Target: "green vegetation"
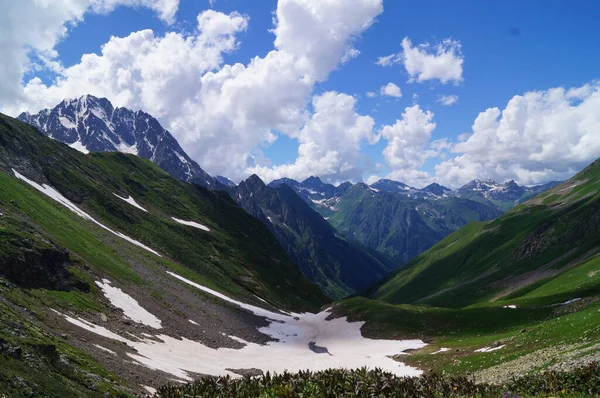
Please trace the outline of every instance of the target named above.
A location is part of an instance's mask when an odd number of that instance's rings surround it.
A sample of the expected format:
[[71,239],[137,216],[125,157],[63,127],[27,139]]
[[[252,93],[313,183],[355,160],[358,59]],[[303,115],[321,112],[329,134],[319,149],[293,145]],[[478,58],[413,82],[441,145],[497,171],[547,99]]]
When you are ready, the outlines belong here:
[[469,222],[487,220],[497,217],[502,213],[489,203],[484,204],[471,200],[455,197],[437,200],[413,199],[401,194],[385,192],[375,192],[365,185],[359,183],[350,187],[330,204],[337,210],[333,212],[326,206],[314,206],[330,223],[349,239],[357,241],[372,249],[377,250],[388,255],[398,262],[398,265],[405,263],[429,248],[441,239]]
[[598,267],[598,259],[600,215],[600,162],[597,161],[572,179],[517,207],[494,221],[471,224],[452,234],[416,258],[392,276],[366,292],[366,296],[392,303],[409,303],[458,308],[503,300],[520,305],[539,305],[554,304],[575,297],[582,297],[600,293],[600,276],[596,271]]
[[[131,263],[140,262],[157,267],[178,268],[178,263],[193,271],[194,279],[232,296],[254,303],[258,295],[279,308],[294,310],[316,310],[328,299],[301,274],[265,226],[237,206],[225,193],[211,192],[199,186],[178,181],[147,160],[117,153],[105,153],[86,155],[45,137],[30,126],[0,115],[0,167],[5,173],[0,173],[0,201],[8,216],[0,219],[0,224],[9,229],[14,228],[10,220],[24,217],[44,235],[79,258],[86,264],[119,280],[139,285],[145,282],[132,268]],[[47,183],[110,228],[142,242],[165,256],[160,258],[136,247],[79,217],[63,206],[14,178],[12,168],[18,169],[28,178]],[[174,222],[171,217],[198,222],[208,226],[212,230],[208,232]],[[149,212],[142,212],[113,195],[131,196]]]
[[329,370],[321,372],[300,372],[296,374],[269,374],[256,378],[232,379],[228,377],[212,378],[205,378],[184,386],[168,385],[160,388],[154,398],[205,397],[278,398],[307,397],[313,398],[362,397],[389,397],[426,398],[459,397],[546,397],[550,396],[563,397],[592,397],[600,393],[600,366],[595,363],[569,372],[551,372],[521,377],[499,386],[475,382],[467,376],[448,376],[432,373],[420,377],[404,378],[377,369],[373,370],[362,369],[354,370]]

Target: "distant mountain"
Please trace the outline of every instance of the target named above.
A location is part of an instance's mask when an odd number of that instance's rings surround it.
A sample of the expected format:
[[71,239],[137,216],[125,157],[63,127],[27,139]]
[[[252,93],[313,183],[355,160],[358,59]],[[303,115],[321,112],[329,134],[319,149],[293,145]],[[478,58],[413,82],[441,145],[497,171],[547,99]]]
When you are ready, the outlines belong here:
[[125,108],[115,107],[105,98],[98,98],[91,95],[85,95],[78,99],[65,100],[52,109],[45,109],[35,114],[23,113],[17,118],[35,127],[48,136],[64,143],[82,152],[120,152],[133,154],[150,160],[173,176],[183,181],[196,183],[215,190],[215,179],[209,175],[183,151],[176,139],[152,116],[142,111],[135,111]]
[[[330,296],[337,299],[363,289],[386,275],[399,264],[385,255],[344,238],[318,213],[287,184],[297,185],[295,181],[276,182],[267,187],[258,176],[254,175],[238,185],[235,197],[238,203],[248,212],[267,225],[290,256],[308,278],[316,283]],[[312,187],[300,192],[319,196],[318,189],[330,189],[317,178],[303,182]]]
[[270,186],[288,185],[292,189],[348,239],[357,241],[370,248],[386,254],[402,264],[430,247],[447,235],[469,222],[492,219],[502,214],[492,203],[484,203],[464,198],[456,197],[449,189],[435,183],[422,190],[391,180],[381,180],[369,186],[362,183],[354,184],[346,182],[337,187],[324,183],[315,176],[301,182],[289,179],[275,180]]
[[[431,306],[460,308],[505,301],[524,307],[539,308],[550,307],[589,296],[597,297],[600,287],[598,272],[600,241],[600,159],[596,161],[572,178],[511,210],[504,215],[490,222],[475,223],[452,234],[415,259],[400,270],[365,293],[369,297],[392,303],[426,304]],[[468,189],[479,190],[484,197],[502,200],[513,200],[526,192],[544,189],[548,186],[518,188],[514,182],[500,185],[491,180],[477,181],[468,184]]]
[[516,205],[525,201],[540,193],[553,187],[561,183],[555,181],[542,185],[530,187],[520,186],[513,180],[500,184],[493,180],[480,180],[476,179],[464,185],[455,192],[454,195],[486,203],[491,203],[495,206],[503,211],[507,211]]

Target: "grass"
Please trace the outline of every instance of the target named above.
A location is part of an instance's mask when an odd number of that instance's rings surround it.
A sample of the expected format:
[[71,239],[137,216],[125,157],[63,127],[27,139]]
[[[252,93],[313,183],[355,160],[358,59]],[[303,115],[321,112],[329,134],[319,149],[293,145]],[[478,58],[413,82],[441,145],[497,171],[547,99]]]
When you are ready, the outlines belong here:
[[594,272],[600,264],[595,256],[600,244],[600,235],[598,231],[600,208],[600,163],[596,162],[569,181],[517,207],[494,221],[469,224],[444,239],[376,286],[362,293],[366,296],[392,303],[412,303],[444,307],[461,308],[493,301],[510,299],[519,304],[543,305],[574,297],[600,294],[600,280]]
[[[569,307],[538,307],[513,309],[486,306],[460,309],[437,308],[408,305],[394,305],[357,297],[340,302],[333,310],[336,315],[346,315],[351,320],[361,320],[366,322],[361,330],[364,335],[371,338],[402,339],[420,338],[430,345],[407,356],[401,356],[400,360],[421,369],[430,369],[455,374],[463,372],[473,372],[489,368],[540,350],[562,346],[582,347],[600,340],[600,325],[597,321],[597,315],[600,310],[600,301],[582,305],[582,309],[570,313]],[[476,353],[475,350],[496,345],[506,345],[502,349],[488,353]],[[556,356],[545,363],[545,367],[561,359],[560,358]],[[430,355],[443,347],[451,349],[447,352]]]

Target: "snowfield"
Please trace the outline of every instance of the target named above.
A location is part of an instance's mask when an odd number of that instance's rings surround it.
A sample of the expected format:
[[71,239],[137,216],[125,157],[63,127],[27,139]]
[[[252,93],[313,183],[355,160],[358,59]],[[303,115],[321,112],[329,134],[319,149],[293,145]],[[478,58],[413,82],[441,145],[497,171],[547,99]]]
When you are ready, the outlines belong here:
[[114,306],[122,310],[126,317],[137,323],[143,324],[156,329],[162,328],[161,320],[140,306],[138,302],[133,298],[125,293],[119,288],[111,286],[111,282],[107,279],[103,279],[102,282],[96,281],[96,285],[100,287],[104,294]]
[[62,195],[62,194],[52,187],[44,184],[41,185],[31,180],[30,180],[13,169],[12,170],[17,178],[25,182],[69,209],[81,217],[94,223],[100,227],[123,239],[156,255],[162,257],[159,253],[137,241],[119,232],[114,231],[99,222],[79,208],[73,203]]
[[[263,333],[278,340],[262,345],[248,342],[236,336],[227,336],[246,345],[242,349],[220,348],[216,349],[210,348],[198,342],[183,338],[179,339],[162,334],[123,337],[101,326],[96,325],[83,319],[60,314],[69,322],[96,334],[125,343],[137,352],[126,354],[137,363],[152,369],[163,371],[179,379],[188,381],[192,380],[189,373],[239,376],[226,369],[240,369],[259,368],[264,371],[281,372],[287,370],[293,372],[309,369],[315,371],[333,368],[355,368],[365,366],[369,368],[381,368],[401,376],[415,376],[421,374],[420,370],[405,365],[390,358],[392,355],[401,354],[403,350],[421,348],[426,344],[419,340],[373,340],[362,337],[360,329],[364,322],[348,322],[346,318],[326,319],[330,314],[329,309],[318,313],[278,313],[241,302],[171,272],[167,272],[173,277],[206,293],[250,311],[256,315],[265,317],[271,321],[269,325],[259,329]],[[320,348],[318,353],[312,350],[315,346]]]
[[185,225],[200,229],[205,231],[210,232],[210,229],[207,227],[203,225],[196,222],[183,220],[175,218],[176,217],[170,217],[176,222]]

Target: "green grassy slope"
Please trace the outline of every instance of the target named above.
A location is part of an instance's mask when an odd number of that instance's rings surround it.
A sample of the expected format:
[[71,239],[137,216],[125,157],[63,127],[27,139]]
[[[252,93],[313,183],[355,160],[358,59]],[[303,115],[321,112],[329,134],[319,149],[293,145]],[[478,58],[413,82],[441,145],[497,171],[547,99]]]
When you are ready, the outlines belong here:
[[444,239],[391,276],[366,292],[366,296],[392,303],[411,303],[456,308],[504,301],[524,305],[552,304],[575,297],[582,297],[600,293],[600,273],[596,271],[600,262],[597,251],[600,245],[600,161],[596,161],[570,180],[517,207],[494,221],[469,224]]
[[[160,259],[124,241],[118,243],[126,253],[132,251],[163,264],[187,269],[204,283],[233,296],[255,301],[254,293],[283,308],[297,310],[314,309],[326,301],[325,296],[300,273],[264,225],[247,214],[224,193],[213,193],[199,186],[183,183],[173,178],[149,161],[132,156],[115,153],[84,155],[60,143],[47,138],[29,126],[8,117],[0,116],[0,162],[2,190],[0,200],[9,207],[13,206],[55,239],[59,245],[81,256],[84,260],[109,272],[115,277],[141,282],[121,258],[122,253],[111,252],[97,242],[105,239],[120,240],[74,214],[59,204],[16,179],[11,171],[12,167],[31,179],[51,185],[65,196],[110,228],[122,232],[161,253],[164,257]],[[174,222],[171,217],[198,222],[212,229],[208,232]],[[131,196],[149,212],[142,212],[112,194]]]

